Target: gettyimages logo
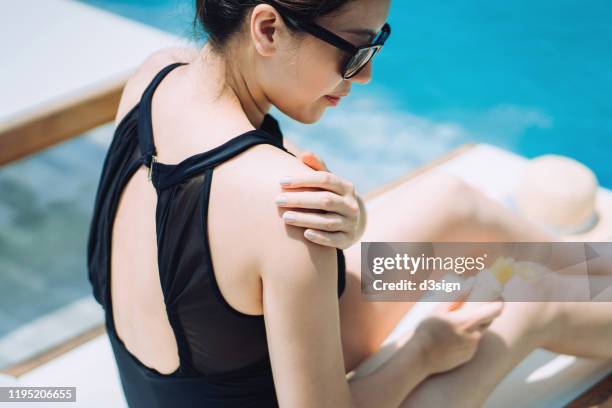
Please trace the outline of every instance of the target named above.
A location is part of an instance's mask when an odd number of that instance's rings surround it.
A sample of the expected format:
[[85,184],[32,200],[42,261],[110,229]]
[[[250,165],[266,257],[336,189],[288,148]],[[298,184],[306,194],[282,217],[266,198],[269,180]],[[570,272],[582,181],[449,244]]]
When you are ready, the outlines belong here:
[[468,295],[467,301],[489,301],[500,297],[507,301],[612,301],[612,242],[525,242],[495,243],[365,242],[361,244],[361,264],[362,294],[370,301],[449,301],[455,299],[459,293]]

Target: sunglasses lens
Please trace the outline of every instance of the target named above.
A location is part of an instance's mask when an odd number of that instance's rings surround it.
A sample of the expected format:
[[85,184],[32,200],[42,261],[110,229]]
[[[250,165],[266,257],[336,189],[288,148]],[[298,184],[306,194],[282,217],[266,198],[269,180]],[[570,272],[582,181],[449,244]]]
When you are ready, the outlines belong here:
[[350,59],[346,65],[344,74],[344,78],[350,78],[357,74],[362,68],[366,66],[378,51],[381,48],[377,47],[372,47],[370,48],[362,49],[358,52]]

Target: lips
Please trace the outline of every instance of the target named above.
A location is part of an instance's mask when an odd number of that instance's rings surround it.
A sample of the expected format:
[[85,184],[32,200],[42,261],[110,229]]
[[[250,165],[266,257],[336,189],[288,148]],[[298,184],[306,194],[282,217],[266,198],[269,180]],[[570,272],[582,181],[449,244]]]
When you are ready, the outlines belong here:
[[338,105],[341,99],[349,94],[349,92],[345,92],[347,93],[337,94],[333,94],[325,95],[325,98],[334,106]]
[[325,95],[325,98],[334,106],[335,106],[339,103],[341,98],[337,97],[334,97],[329,95]]

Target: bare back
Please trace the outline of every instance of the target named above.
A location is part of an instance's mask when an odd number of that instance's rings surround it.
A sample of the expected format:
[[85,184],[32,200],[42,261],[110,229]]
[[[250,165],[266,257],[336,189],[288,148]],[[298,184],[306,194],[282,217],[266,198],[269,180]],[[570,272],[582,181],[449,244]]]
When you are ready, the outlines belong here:
[[[117,210],[112,235],[111,288],[113,311],[117,333],[127,347],[142,363],[163,373],[173,373],[179,365],[177,343],[167,315],[159,279],[157,238],[155,221],[157,194],[147,177],[147,167],[140,167],[123,190]],[[262,290],[256,255],[274,250],[273,243],[258,239],[261,226],[253,219],[265,209],[257,208],[258,200],[250,200],[250,213],[244,211],[250,195],[246,175],[264,172],[261,163],[274,163],[282,152],[268,144],[252,147],[247,155],[241,155],[240,161],[232,159],[219,165],[215,170],[209,207],[208,228],[211,254],[231,253],[231,256],[214,257],[213,264],[216,278],[221,292],[231,307],[245,314],[258,315],[263,314],[261,296]],[[152,101],[152,121],[158,161],[162,163],[178,163],[192,155],[213,149],[240,133],[240,125],[227,126],[235,117],[235,113],[219,114],[206,117],[206,107],[190,105],[181,93],[180,66],[160,84]],[[157,56],[131,80],[133,86],[126,86],[117,118],[117,123],[138,100],[145,84],[149,82],[153,74],[169,63],[175,62],[177,57],[195,57],[188,49]],[[243,123],[242,131],[248,130]],[[235,248],[238,241],[241,248]]]

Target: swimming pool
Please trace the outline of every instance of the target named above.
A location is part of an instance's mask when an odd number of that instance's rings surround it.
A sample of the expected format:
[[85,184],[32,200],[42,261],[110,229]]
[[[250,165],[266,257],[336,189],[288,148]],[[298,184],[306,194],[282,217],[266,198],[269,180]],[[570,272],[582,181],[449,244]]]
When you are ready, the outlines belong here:
[[[612,4],[604,0],[597,0],[586,3],[575,0],[515,0],[511,2],[487,2],[472,0],[460,0],[446,3],[393,1],[389,19],[394,33],[374,65],[374,79],[367,87],[355,85],[351,96],[338,107],[330,109],[318,124],[303,126],[279,116],[285,133],[301,146],[314,149],[324,157],[333,170],[353,180],[362,192],[391,179],[467,141],[487,142],[529,157],[550,153],[567,155],[584,163],[594,170],[603,186],[612,187],[612,167],[608,164],[612,149],[612,24]],[[179,35],[190,35],[193,0],[85,0],[85,2]]]

